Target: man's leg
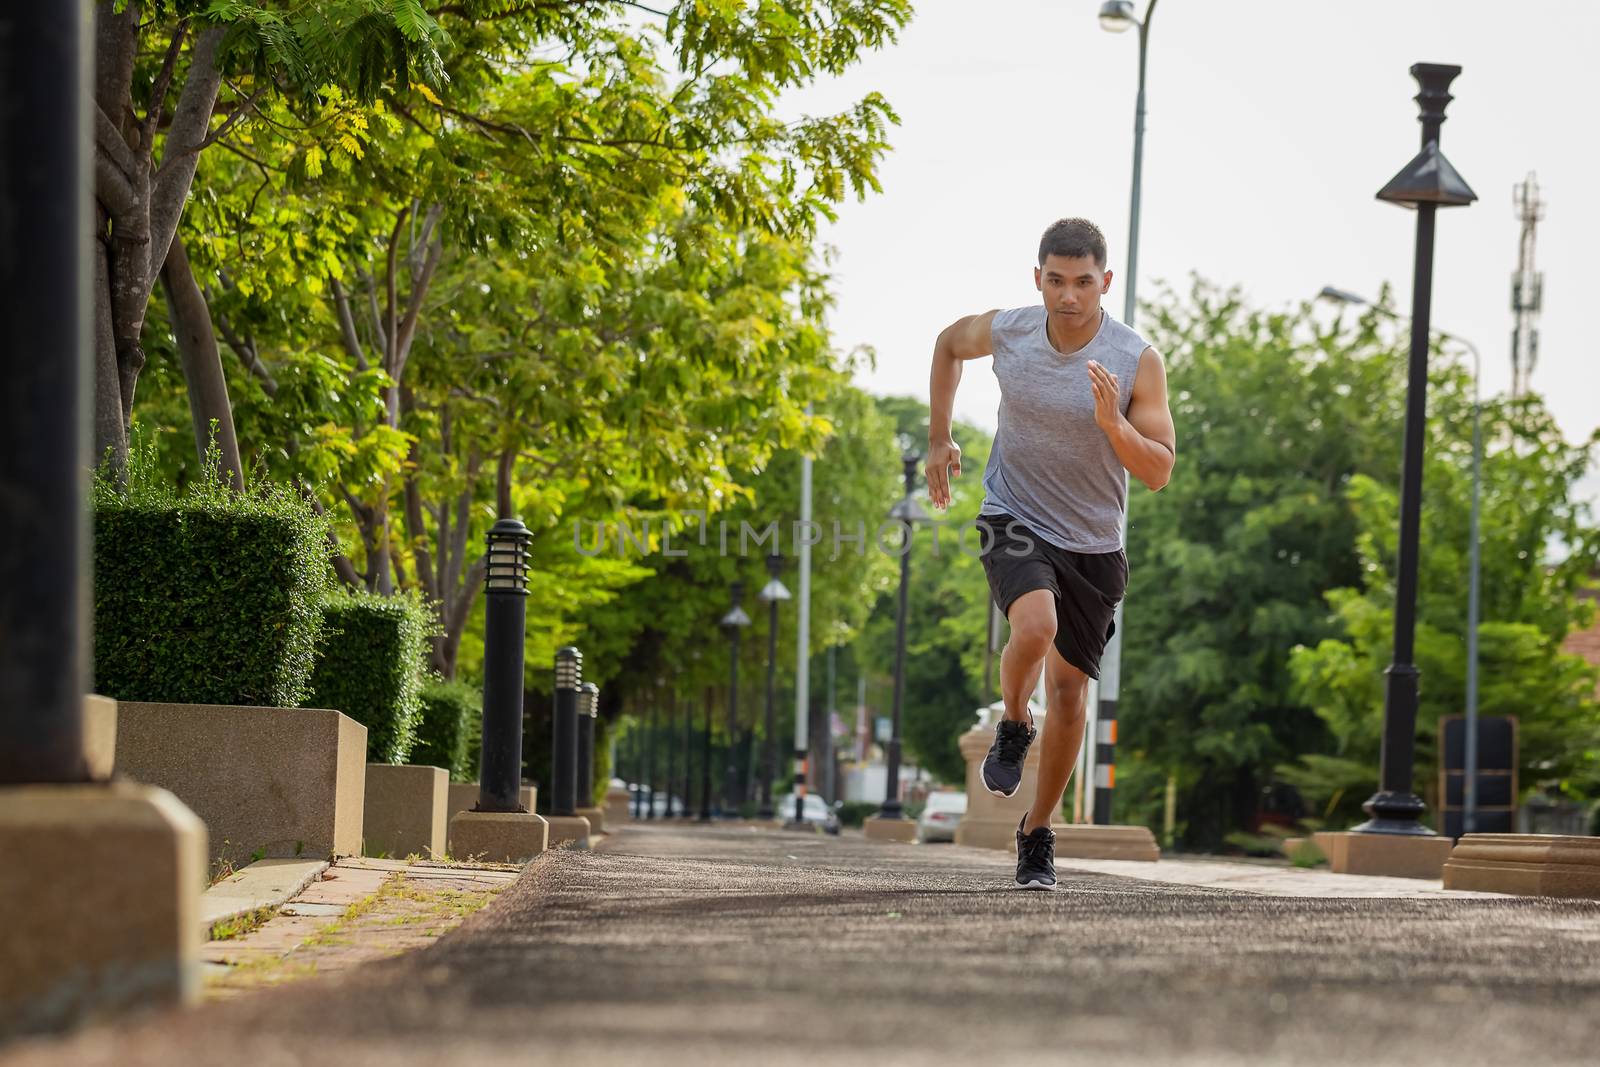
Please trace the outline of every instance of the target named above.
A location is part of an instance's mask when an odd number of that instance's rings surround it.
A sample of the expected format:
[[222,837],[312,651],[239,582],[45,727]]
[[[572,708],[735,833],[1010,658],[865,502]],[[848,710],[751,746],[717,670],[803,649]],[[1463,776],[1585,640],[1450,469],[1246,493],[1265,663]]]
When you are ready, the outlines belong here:
[[1021,722],[1028,721],[1027,707],[1028,699],[1036,687],[1048,653],[1052,652],[1056,630],[1055,595],[1051,590],[1042,588],[1024,593],[1012,602],[1007,614],[1011,633],[1001,657],[1001,682],[1005,711],[1004,718]]
[[1068,663],[1051,643],[1044,661],[1047,715],[1042,731],[1040,764],[1034,801],[1023,825],[1024,833],[1050,824],[1054,812],[1058,810],[1077,760],[1085,729],[1085,705],[1088,678],[1082,671]]

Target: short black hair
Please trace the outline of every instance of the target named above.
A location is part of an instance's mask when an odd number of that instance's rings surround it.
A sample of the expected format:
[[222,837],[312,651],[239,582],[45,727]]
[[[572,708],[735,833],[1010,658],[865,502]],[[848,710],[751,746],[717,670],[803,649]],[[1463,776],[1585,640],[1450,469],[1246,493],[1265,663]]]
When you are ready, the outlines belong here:
[[1039,249],[1039,266],[1043,266],[1048,256],[1052,254],[1068,258],[1091,256],[1100,269],[1105,269],[1107,258],[1107,249],[1104,235],[1095,224],[1084,218],[1073,217],[1061,219],[1051,224],[1045,231],[1041,239]]

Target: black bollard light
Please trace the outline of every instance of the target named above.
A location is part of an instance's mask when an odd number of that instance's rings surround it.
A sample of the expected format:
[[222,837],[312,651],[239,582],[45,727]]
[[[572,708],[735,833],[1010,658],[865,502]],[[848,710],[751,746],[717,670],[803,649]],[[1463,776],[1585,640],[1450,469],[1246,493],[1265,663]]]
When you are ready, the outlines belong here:
[[738,668],[740,632],[751,624],[751,620],[741,607],[743,583],[737,580],[729,583],[732,605],[718,623],[728,635],[730,643],[730,683],[728,701],[728,732],[729,756],[725,764],[724,814],[731,817],[737,815],[740,805],[738,793],[738,770],[733,748],[738,726]]
[[905,494],[889,512],[889,517],[902,525],[904,540],[901,548],[897,619],[891,740],[886,747],[886,798],[878,814],[881,819],[903,819],[898,780],[901,758],[901,733],[909,579],[909,563],[912,538],[916,523],[928,521],[928,515],[914,496],[918,464],[922,458],[915,452],[909,451],[903,455]]
[[1415,730],[1420,672],[1413,661],[1419,556],[1419,540],[1430,325],[1435,218],[1438,207],[1470,205],[1477,197],[1439,149],[1439,138],[1451,82],[1461,72],[1459,66],[1419,63],[1409,69],[1421,89],[1415,99],[1419,103],[1422,151],[1376,195],[1379,199],[1417,211],[1406,416],[1404,428],[1392,662],[1386,673],[1379,790],[1362,806],[1371,818],[1353,829],[1364,832],[1417,835],[1434,833],[1419,822],[1427,806],[1413,790]]
[[553,734],[551,779],[552,783],[551,813],[556,816],[574,816],[577,803],[578,706],[581,687],[581,652],[575,647],[567,646],[558,650],[555,657],[555,683],[553,699]]
[[519,796],[521,781],[525,620],[527,589],[526,551],[532,535],[519,519],[499,519],[487,534],[486,600],[480,791],[475,810],[483,812],[523,812]]
[[790,592],[779,578],[783,564],[783,556],[773,551],[767,558],[769,580],[758,595],[758,599],[769,605],[769,641],[764,743],[762,752],[760,818],[767,821],[774,817],[772,790],[776,773],[775,720],[777,647],[778,604],[791,598]]
[[578,715],[576,787],[578,806],[587,808],[595,805],[594,770],[594,747],[597,721],[599,689],[594,682],[584,682],[580,687],[578,706]]

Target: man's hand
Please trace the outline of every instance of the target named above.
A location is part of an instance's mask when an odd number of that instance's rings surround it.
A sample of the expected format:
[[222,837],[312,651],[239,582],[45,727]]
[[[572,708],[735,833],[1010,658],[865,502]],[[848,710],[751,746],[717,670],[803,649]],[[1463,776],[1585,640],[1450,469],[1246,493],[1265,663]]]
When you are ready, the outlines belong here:
[[1124,419],[1121,409],[1118,378],[1098,362],[1090,360],[1087,365],[1095,400],[1095,419],[1098,426],[1109,436],[1116,435]]
[[950,501],[949,478],[959,476],[961,472],[961,452],[959,447],[951,438],[936,442],[931,442],[927,459],[926,476],[930,499],[934,506],[939,509],[948,508]]

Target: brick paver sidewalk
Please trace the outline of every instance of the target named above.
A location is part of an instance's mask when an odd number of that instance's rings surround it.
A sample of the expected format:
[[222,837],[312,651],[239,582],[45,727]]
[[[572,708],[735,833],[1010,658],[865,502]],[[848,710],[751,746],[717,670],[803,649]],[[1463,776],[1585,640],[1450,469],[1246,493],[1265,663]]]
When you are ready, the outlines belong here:
[[693,829],[654,824],[623,829],[594,853],[558,851],[539,860],[489,907],[423,951],[147,1022],[0,1056],[5,1067],[111,1064],[602,1064],[1041,1064],[1593,1064],[1600,1008],[1600,904],[1507,898],[1286,896],[1070,871],[1056,894],[1009,891],[1009,857],[953,847],[890,846],[770,831]]

